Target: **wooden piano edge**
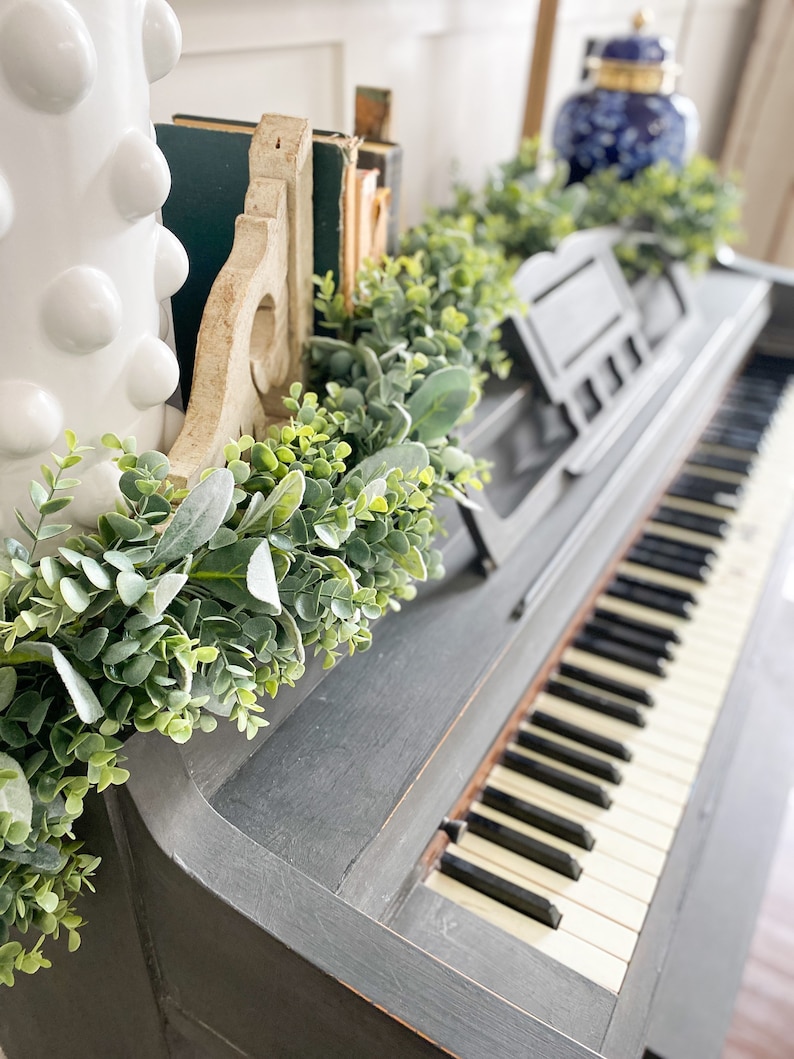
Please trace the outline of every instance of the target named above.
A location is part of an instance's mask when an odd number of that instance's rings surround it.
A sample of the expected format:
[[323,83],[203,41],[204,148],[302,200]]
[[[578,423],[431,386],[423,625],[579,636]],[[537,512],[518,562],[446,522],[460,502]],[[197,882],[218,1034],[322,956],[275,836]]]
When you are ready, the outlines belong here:
[[[135,790],[113,792],[133,855],[126,863],[144,933],[155,940],[150,960],[157,973],[155,988],[162,1008],[216,1056],[284,1054],[285,1034],[295,1054],[355,1057],[371,1057],[385,1028],[373,1018],[379,1013],[389,1016],[388,1045],[400,1057],[454,1055],[536,1056],[540,1059],[584,1059],[597,1053],[561,1036],[557,1031],[356,909],[232,827],[203,798],[183,766],[177,747],[166,740],[153,740],[134,761]],[[244,997],[249,1006],[253,982],[260,982],[263,995],[256,1021],[242,1018],[228,1003],[229,996]],[[328,1004],[335,1010],[334,1029],[330,1033],[321,1016]],[[157,811],[163,800],[174,809],[169,815]],[[413,999],[408,1013],[404,1007],[407,987]],[[307,1017],[307,997],[317,1024]],[[260,928],[253,937],[246,920]]]

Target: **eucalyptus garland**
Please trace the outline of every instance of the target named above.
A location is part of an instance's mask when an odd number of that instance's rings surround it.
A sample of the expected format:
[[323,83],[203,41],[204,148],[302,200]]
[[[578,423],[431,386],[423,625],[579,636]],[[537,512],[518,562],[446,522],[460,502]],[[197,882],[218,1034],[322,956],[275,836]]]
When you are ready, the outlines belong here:
[[454,211],[436,211],[404,237],[400,256],[367,265],[348,308],[329,276],[316,278],[319,331],[307,348],[309,392],[296,383],[284,404],[288,422],[270,428],[266,437],[229,439],[223,467],[208,471],[195,489],[180,492],[170,481],[167,455],[137,451],[134,438],[103,437],[120,470],[117,508],[99,517],[95,532],[76,534],[61,519],[81,484],[74,474],[87,452],[67,430],[65,455],[56,455],[29,488],[35,519],[18,514],[20,539],[5,540],[6,562],[0,562],[0,983],[50,965],[43,942],[66,932],[69,950],[78,948],[83,920],[76,903],[100,864],[74,834],[87,794],[127,781],[122,742],[132,731],[157,732],[181,744],[227,718],[251,739],[265,724],[263,700],[301,679],[308,653],[320,654],[324,667],[372,644],[372,622],[415,595],[417,582],[443,575],[435,503],[445,495],[467,504],[466,491],[481,485],[488,469],[461,446],[454,432],[473,412],[489,373],[504,377],[511,367],[499,343],[498,323],[518,305],[509,279],[518,258],[552,247],[577,226],[606,223],[654,228],[656,248],[623,254],[627,268],[656,269],[659,249],[699,265],[733,223],[735,196],[703,160],[680,174],[650,169],[630,187],[602,174],[586,187],[566,187],[567,174],[558,162],[543,159],[531,141],[476,195],[459,187]]
[[594,172],[581,183],[568,184],[569,171],[566,163],[533,139],[524,141],[516,157],[500,166],[478,194],[464,186],[457,187],[454,213],[469,213],[485,241],[498,243],[517,262],[539,252],[553,250],[566,235],[583,228],[616,225],[625,230],[627,238],[616,247],[616,255],[630,280],[644,274],[659,274],[671,260],[684,261],[692,272],[702,271],[714,258],[718,247],[739,238],[741,193],[736,179],[722,177],[713,161],[702,155],[694,155],[680,170],[663,161],[639,171],[631,180],[622,180],[617,166]]
[[289,420],[261,439],[245,436],[225,446],[225,466],[208,472],[192,491],[178,491],[169,480],[168,456],[156,451],[137,453],[134,439],[105,435],[120,471],[117,509],[99,517],[95,532],[72,535],[62,518],[81,483],[73,475],[87,452],[68,431],[67,448],[29,489],[35,520],[19,516],[20,540],[7,540],[8,570],[0,573],[0,983],[13,984],[15,972],[31,973],[50,964],[42,942],[66,931],[70,950],[78,948],[83,920],[75,901],[91,884],[99,859],[84,851],[74,831],[88,793],[126,782],[122,741],[131,731],[158,732],[181,744],[226,717],[251,739],[265,723],[263,700],[302,677],[308,652],[321,655],[325,667],[372,644],[372,622],[415,595],[417,581],[443,576],[435,501],[449,494],[466,503],[463,485],[477,486],[484,468],[454,442],[453,431],[478,401],[486,371],[507,371],[494,326],[513,303],[509,269],[500,250],[483,246],[466,224],[436,217],[406,237],[406,255],[364,270],[349,313],[328,276],[318,280],[317,305],[325,333],[309,343],[311,383],[324,398],[295,384],[284,406]]

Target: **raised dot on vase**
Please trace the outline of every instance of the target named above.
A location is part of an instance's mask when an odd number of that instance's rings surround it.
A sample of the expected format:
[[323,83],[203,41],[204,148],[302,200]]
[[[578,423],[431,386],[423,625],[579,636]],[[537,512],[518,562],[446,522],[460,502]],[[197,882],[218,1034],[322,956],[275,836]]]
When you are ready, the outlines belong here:
[[0,172],[0,238],[3,238],[9,231],[13,222],[15,210],[14,201],[12,193],[8,183],[4,176]]
[[158,224],[155,258],[155,292],[158,302],[170,296],[182,287],[187,277],[189,268],[188,256],[183,246],[177,237],[170,230]]
[[135,221],[152,214],[162,206],[169,193],[171,181],[168,165],[161,151],[151,139],[138,129],[133,128],[124,133],[114,153],[111,165],[111,188],[114,201],[121,215],[128,221]]
[[3,409],[3,414],[0,418],[0,455],[13,458],[22,458],[37,454],[51,447],[63,428],[63,409],[53,394],[31,381],[20,379],[0,380],[0,405]]
[[27,0],[14,6],[0,25],[0,66],[10,86],[18,98],[37,110],[58,114],[69,111],[84,99],[94,84],[97,68],[97,60],[94,45],[84,21],[76,9],[65,0]]
[[[69,521],[78,523],[86,527],[95,527],[99,515],[113,510],[119,491],[118,484],[120,472],[108,453],[106,459],[99,455],[99,461],[86,468],[85,464],[81,465],[79,475],[81,484],[68,510]],[[118,426],[113,424],[107,429],[113,429]]]
[[69,353],[85,354],[94,352],[110,344],[118,335],[122,322],[122,304],[117,290],[109,276],[100,270],[89,266],[75,266],[62,273],[53,280],[45,291],[42,309],[42,321],[48,337],[59,348]]
[[144,62],[148,80],[152,83],[162,78],[172,70],[180,56],[182,44],[181,29],[176,14],[165,0],[148,0],[144,12],[142,32]]
[[142,411],[166,401],[175,390],[179,381],[179,368],[175,355],[166,343],[152,334],[146,334],[139,342],[134,351],[129,368],[128,395],[133,405]]

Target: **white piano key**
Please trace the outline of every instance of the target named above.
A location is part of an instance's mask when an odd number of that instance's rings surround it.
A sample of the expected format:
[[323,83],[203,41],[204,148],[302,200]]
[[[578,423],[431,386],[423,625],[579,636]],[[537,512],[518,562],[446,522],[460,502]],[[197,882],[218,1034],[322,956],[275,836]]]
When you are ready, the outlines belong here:
[[658,754],[674,771],[679,764],[685,770],[696,770],[702,756],[700,752],[704,739],[702,726],[693,727],[688,724],[683,727],[675,722],[662,726],[660,717],[656,717],[650,726],[639,728],[560,698],[545,691],[535,700],[534,707],[568,722],[624,743],[635,756],[644,751]]
[[608,809],[591,804],[501,766],[496,765],[489,776],[488,781],[515,796],[540,805],[589,827],[592,822],[608,822],[611,828],[665,851],[670,848],[675,832],[674,828],[619,805],[614,804]]
[[[467,855],[503,877],[538,891],[551,881],[550,892],[591,914],[592,894],[601,914],[617,906],[627,929],[639,912],[621,899],[627,897],[643,906],[650,900],[729,684],[791,506],[794,483],[789,455],[794,447],[794,387],[788,387],[757,455],[725,445],[701,444],[697,451],[753,461],[748,476],[690,463],[683,469],[696,476],[742,484],[737,507],[666,495],[661,502],[669,508],[726,520],[723,538],[649,520],[641,530],[671,541],[711,548],[715,554],[704,583],[626,559],[616,569],[653,585],[690,592],[696,602],[686,619],[603,593],[595,603],[602,610],[676,632],[681,642],[670,645],[672,654],[662,678],[569,646],[561,659],[581,669],[650,692],[655,704],[650,708],[578,679],[555,674],[554,681],[635,708],[647,721],[641,728],[568,701],[549,691],[540,691],[531,706],[561,720],[623,743],[633,754],[629,763],[548,730],[522,725],[552,742],[613,763],[623,776],[617,785],[531,749],[513,745],[514,752],[571,776],[601,786],[614,801],[608,810],[497,764],[491,771],[487,784],[585,826],[595,838],[595,848],[587,852],[479,802],[472,807],[497,822],[575,856],[583,870],[579,881],[570,880],[489,840],[471,834],[461,840]],[[513,933],[529,929],[540,937],[534,947],[557,946],[560,961],[602,984],[623,977],[617,965],[590,958],[599,948],[580,938],[548,943],[546,935],[561,934],[536,924],[526,929],[527,918],[446,878],[432,886]],[[611,959],[626,955],[622,942],[605,932],[596,938],[612,949]]]
[[682,808],[688,795],[688,788],[659,776],[659,784],[665,791],[663,797],[633,784],[632,771],[630,767],[623,769],[623,781],[619,784],[612,784],[573,767],[550,759],[535,751],[524,748],[515,743],[510,743],[508,748],[526,760],[549,766],[575,779],[595,784],[602,787],[614,805],[629,806],[633,811],[675,828],[680,817]]
[[627,967],[627,963],[567,932],[562,926],[555,931],[437,871],[426,879],[425,885],[461,907],[470,911],[594,982],[616,993],[620,989]]
[[[657,866],[654,871],[639,868],[632,863],[612,856],[602,850],[600,841],[592,850],[584,850],[564,840],[518,820],[490,806],[476,802],[471,808],[481,815],[532,839],[545,843],[575,858],[582,869],[588,876],[646,903],[650,902],[663,861],[661,857],[648,858],[649,847],[644,847],[638,854]],[[460,843],[465,846],[465,840]]]
[[[647,768],[644,763],[640,765],[636,759],[630,762],[624,762],[552,732],[522,724],[521,729],[541,736],[565,749],[584,752],[601,761],[614,765],[622,775],[621,787],[639,788],[650,794],[684,805],[687,800],[691,783]],[[612,786],[606,781],[601,781],[607,784],[606,789],[611,792]],[[546,758],[551,764],[555,764],[554,759]],[[521,747],[523,752],[527,753],[529,748]],[[587,774],[582,769],[582,776]]]
[[647,904],[583,874],[577,881],[571,880],[483,838],[466,832],[458,843],[449,845],[449,852],[512,883],[525,888],[551,901],[562,915],[568,932],[622,959],[629,960],[647,910]]

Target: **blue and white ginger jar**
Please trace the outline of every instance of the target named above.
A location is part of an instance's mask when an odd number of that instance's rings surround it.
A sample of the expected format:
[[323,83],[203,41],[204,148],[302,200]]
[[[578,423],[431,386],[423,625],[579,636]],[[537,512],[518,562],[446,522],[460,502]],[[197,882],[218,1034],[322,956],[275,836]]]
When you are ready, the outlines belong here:
[[647,16],[640,14],[635,19],[636,32],[628,36],[611,39],[603,44],[599,53],[587,60],[593,77],[587,88],[564,102],[555,124],[553,142],[557,154],[570,164],[570,183],[583,180],[592,171],[617,165],[622,179],[629,179],[639,170],[663,160],[680,169],[694,148],[699,126],[696,109],[689,99],[673,91],[676,77],[680,70],[674,60],[674,45],[669,39],[642,32]]

